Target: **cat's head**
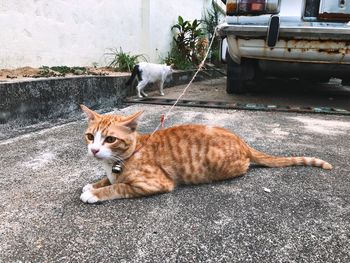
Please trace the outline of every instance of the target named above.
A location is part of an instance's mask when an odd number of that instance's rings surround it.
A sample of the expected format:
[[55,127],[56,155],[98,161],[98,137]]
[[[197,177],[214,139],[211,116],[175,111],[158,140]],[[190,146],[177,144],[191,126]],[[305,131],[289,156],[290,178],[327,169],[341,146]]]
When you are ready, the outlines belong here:
[[85,140],[88,146],[88,155],[93,156],[100,160],[111,160],[113,161],[124,160],[131,156],[136,147],[136,138],[137,134],[136,131],[138,120],[143,112],[137,112],[129,116],[109,115],[101,115],[81,104],[81,109],[84,111],[88,118],[88,127],[85,133]]
[[167,75],[169,75],[173,73],[174,72],[174,68],[176,66],[173,64],[169,65],[166,65],[167,73]]

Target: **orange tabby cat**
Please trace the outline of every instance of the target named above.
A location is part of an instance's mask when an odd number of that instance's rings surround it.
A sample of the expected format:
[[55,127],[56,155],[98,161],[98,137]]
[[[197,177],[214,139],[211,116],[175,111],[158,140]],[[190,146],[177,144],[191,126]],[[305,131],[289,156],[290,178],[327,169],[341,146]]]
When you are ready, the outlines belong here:
[[298,165],[318,166],[324,169],[332,169],[331,165],[323,160],[307,157],[274,157],[258,151],[252,148],[241,139],[230,131],[223,128],[200,125],[182,125],[157,131],[152,136],[139,134],[136,130],[138,119],[143,112],[138,112],[130,116],[100,115],[81,104],[82,110],[87,114],[89,122],[85,135],[88,146],[88,153],[103,162],[107,177],[93,184],[88,184],[84,187],[80,199],[86,203],[93,203],[106,200],[137,197],[172,191],[179,184],[194,184],[205,183],[233,178],[245,174],[251,162],[270,167],[280,167]]

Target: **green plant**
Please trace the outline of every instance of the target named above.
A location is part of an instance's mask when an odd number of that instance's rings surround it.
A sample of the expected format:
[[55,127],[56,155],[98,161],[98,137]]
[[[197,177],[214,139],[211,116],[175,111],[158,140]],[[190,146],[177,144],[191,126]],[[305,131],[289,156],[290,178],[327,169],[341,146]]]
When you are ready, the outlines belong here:
[[87,69],[84,67],[77,67],[59,66],[52,66],[54,67],[50,67],[50,69],[61,74],[61,75],[65,75],[70,73],[73,74],[78,75],[82,75],[87,73]]
[[203,20],[202,18],[201,23],[204,25],[203,29],[210,39],[214,36],[215,29],[219,23],[220,23],[224,16],[224,12],[217,4],[214,0],[212,0],[210,8],[206,9],[206,11],[203,15]]
[[[203,16],[203,18],[201,21],[203,25],[203,30],[210,40],[214,37],[215,37],[215,30],[217,26],[221,21],[225,15],[224,10],[221,9],[214,0],[212,0],[210,8],[207,9]],[[219,38],[216,37],[213,42],[213,44],[211,48],[211,53],[210,53],[212,62],[213,61],[218,61],[219,59],[219,54],[220,42]]]
[[59,66],[55,66],[51,67],[45,66],[43,66],[39,68],[40,70],[39,75],[42,77],[64,76],[67,74],[82,75],[87,74],[87,70],[86,67],[77,67]]
[[71,73],[71,68],[67,66],[54,66],[49,68],[52,70],[58,72],[65,75],[66,74]]
[[202,46],[204,33],[200,27],[201,22],[196,19],[192,22],[183,19],[180,15],[176,24],[171,27],[171,29],[175,34],[172,41],[170,50],[168,53],[167,57],[162,60],[168,64],[174,64],[176,69],[189,69],[194,67],[200,63],[202,56]]
[[171,30],[178,30],[173,38],[179,53],[185,60],[189,61],[194,64],[199,64],[196,52],[196,45],[199,39],[204,36],[203,31],[200,27],[201,22],[196,19],[193,22],[183,19],[180,15],[176,24],[172,26]]
[[105,54],[108,56],[111,56],[112,58],[108,66],[117,69],[121,71],[129,71],[129,73],[138,62],[139,64],[139,59],[141,58],[146,61],[148,61],[147,60],[144,55],[141,54],[137,55],[130,55],[130,53],[127,53],[123,51],[121,47],[119,48],[121,49],[108,49],[111,51]]
[[162,61],[168,65],[169,65],[173,64],[176,69],[185,70],[193,68],[195,65],[189,60],[185,59],[183,55],[180,53],[178,48],[175,42],[173,41],[171,44],[171,48],[167,55]]
[[47,66],[43,66],[38,69],[40,70],[39,75],[42,77],[49,77],[50,75],[50,68]]

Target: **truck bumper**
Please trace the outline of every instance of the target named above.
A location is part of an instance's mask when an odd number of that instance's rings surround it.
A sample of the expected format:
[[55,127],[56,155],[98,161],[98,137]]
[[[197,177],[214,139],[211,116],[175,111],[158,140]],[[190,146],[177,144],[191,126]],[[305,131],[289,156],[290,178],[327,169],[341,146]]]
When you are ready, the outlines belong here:
[[350,64],[350,25],[345,23],[331,23],[309,22],[300,21],[300,18],[292,17],[281,17],[280,22],[278,39],[276,43],[273,47],[269,47],[267,41],[267,36],[269,29],[269,21],[270,17],[263,16],[255,19],[259,21],[251,21],[250,17],[230,17],[231,21],[221,24],[218,28],[218,33],[223,37],[227,37],[228,49],[230,56],[236,63],[240,63],[241,57],[296,62],[333,63]]

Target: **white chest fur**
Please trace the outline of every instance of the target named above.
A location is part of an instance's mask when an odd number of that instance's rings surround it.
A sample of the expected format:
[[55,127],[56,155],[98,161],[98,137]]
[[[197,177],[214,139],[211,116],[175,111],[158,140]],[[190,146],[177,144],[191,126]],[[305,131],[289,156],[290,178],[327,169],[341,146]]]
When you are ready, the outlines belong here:
[[112,164],[111,164],[107,162],[103,162],[103,167],[111,184],[114,184],[116,181],[115,175],[113,174],[112,173]]

